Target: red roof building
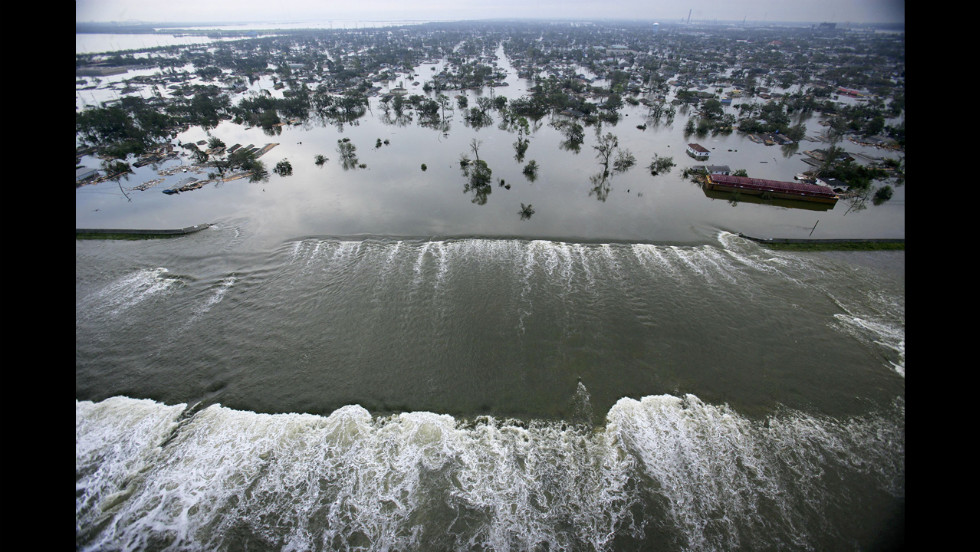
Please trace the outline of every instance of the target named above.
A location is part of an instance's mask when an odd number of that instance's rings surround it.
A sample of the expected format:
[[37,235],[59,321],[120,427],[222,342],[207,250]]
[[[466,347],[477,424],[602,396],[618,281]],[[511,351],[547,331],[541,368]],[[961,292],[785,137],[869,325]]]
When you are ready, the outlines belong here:
[[690,143],[692,144],[688,144],[687,153],[691,155],[697,159],[706,159],[710,153],[707,149],[700,145],[695,143]]
[[727,192],[736,192],[773,198],[820,202],[834,204],[839,200],[838,196],[831,188],[802,182],[769,180],[719,174],[708,174],[706,185],[708,189]]

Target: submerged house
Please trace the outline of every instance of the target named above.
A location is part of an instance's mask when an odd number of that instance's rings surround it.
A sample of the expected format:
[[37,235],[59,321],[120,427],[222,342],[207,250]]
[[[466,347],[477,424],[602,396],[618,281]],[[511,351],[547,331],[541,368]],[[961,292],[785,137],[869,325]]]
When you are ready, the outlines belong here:
[[706,174],[717,174],[730,175],[732,171],[728,165],[702,165],[697,167]]
[[692,144],[688,144],[687,153],[696,159],[707,159],[710,153],[707,149],[700,145],[695,143],[690,143]]

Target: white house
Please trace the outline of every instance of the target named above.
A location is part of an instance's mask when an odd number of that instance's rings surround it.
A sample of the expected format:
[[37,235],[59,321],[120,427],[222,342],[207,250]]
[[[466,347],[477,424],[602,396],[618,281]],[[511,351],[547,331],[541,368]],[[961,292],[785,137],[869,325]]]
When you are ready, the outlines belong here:
[[710,153],[707,149],[700,145],[695,143],[690,143],[692,144],[688,144],[687,153],[697,159],[707,159]]

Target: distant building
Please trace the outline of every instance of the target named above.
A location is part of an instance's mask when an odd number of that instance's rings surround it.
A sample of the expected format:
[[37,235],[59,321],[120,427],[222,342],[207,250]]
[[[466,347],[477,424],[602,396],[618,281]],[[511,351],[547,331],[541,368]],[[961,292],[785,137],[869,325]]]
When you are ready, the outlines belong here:
[[710,153],[707,149],[700,145],[695,143],[690,143],[692,144],[688,144],[687,153],[696,159],[707,159]]
[[630,54],[636,54],[637,52],[629,48],[628,46],[620,44],[615,44],[606,48],[606,55],[615,57],[618,56],[624,56]]

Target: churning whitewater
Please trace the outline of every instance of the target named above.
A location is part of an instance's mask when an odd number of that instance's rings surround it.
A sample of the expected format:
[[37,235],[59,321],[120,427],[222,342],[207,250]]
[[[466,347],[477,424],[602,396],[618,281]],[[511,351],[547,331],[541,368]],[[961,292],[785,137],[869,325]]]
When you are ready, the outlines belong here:
[[718,550],[735,548],[809,550],[874,548],[905,521],[904,253],[789,253],[769,250],[724,231],[703,244],[589,243],[511,239],[304,238],[249,252],[238,228],[218,226],[186,239],[136,243],[76,243],[76,546],[82,550]]
[[[76,533],[84,550],[396,550],[600,550],[636,547],[651,535],[659,535],[661,546],[672,549],[821,548],[814,543],[846,544],[847,540],[829,520],[854,508],[847,495],[871,484],[882,496],[904,496],[904,407],[900,400],[886,413],[839,421],[788,411],[754,422],[723,406],[707,405],[693,396],[662,395],[620,400],[607,415],[608,422],[601,428],[555,422],[527,422],[481,417],[469,421],[421,411],[376,418],[360,406],[346,406],[325,417],[305,414],[255,414],[212,405],[201,410],[121,397],[76,404]],[[828,481],[821,475],[830,470],[841,481]]]

